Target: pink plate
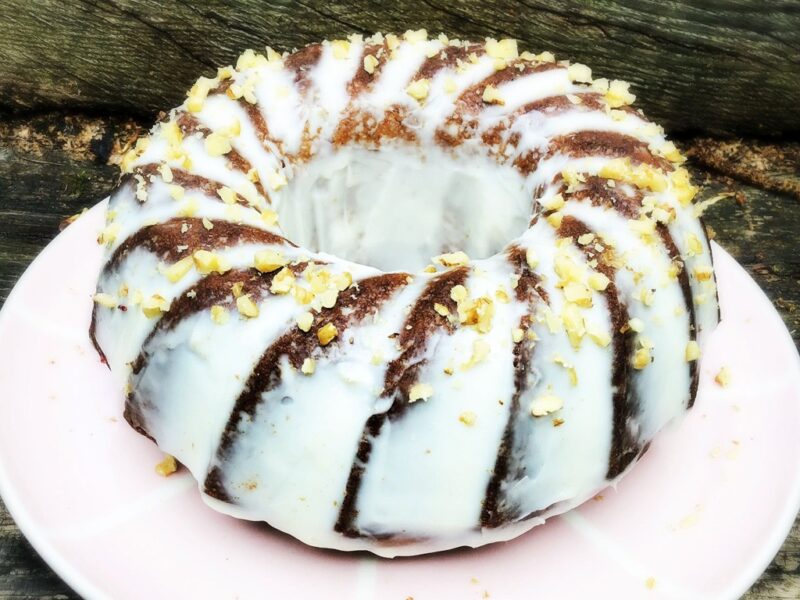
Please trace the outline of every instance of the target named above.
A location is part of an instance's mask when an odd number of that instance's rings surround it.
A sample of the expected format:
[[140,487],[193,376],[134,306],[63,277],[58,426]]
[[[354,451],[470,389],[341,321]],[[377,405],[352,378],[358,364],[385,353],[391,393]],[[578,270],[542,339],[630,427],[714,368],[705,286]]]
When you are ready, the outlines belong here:
[[[646,456],[616,490],[608,489],[593,501],[509,543],[418,558],[388,560],[309,548],[283,534],[217,514],[203,504],[191,478],[185,470],[165,479],[153,472],[162,455],[150,442],[130,429],[122,418],[122,399],[86,336],[101,252],[94,240],[103,223],[102,203],[69,227],[34,262],[8,298],[0,317],[0,490],[18,525],[43,557],[77,591],[87,598],[238,598],[457,599],[586,598],[737,598],[761,574],[787,535],[800,503],[800,362],[792,340],[765,295],[725,251],[714,246],[723,318],[702,363],[700,392],[695,409],[680,424],[659,436]],[[725,389],[714,383],[714,376],[723,365],[731,369],[732,383]]]

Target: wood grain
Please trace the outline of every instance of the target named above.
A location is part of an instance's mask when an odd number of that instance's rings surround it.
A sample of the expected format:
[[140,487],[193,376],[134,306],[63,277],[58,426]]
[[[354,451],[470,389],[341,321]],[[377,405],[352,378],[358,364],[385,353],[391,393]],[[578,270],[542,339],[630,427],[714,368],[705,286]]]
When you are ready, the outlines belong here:
[[31,599],[70,600],[78,598],[42,560],[31,547],[19,531],[0,500],[0,600],[27,600]]
[[[67,116],[56,113],[23,119],[0,120],[0,304],[5,300],[13,284],[35,255],[57,234],[60,221],[104,197],[117,179],[117,169],[107,163],[114,149],[124,147],[141,129],[135,122],[118,118]],[[792,181],[800,178],[797,143],[769,144],[737,140],[721,142],[703,137],[684,142],[694,157],[691,166],[698,181],[705,183],[704,198],[726,191],[735,195],[711,207],[705,219],[716,233],[716,240],[740,262],[771,297],[788,326],[796,344],[800,345],[800,257],[794,245],[800,228],[800,205],[792,195],[757,186],[773,181]],[[24,540],[0,502],[0,600],[44,598],[72,599],[78,597],[51,571]],[[769,568],[744,598],[751,600],[800,599],[800,519]],[[741,171],[741,156],[755,157],[749,171]]]
[[262,48],[266,42],[283,51],[321,38],[423,27],[461,37],[517,37],[525,48],[554,51],[558,57],[589,63],[598,75],[624,78],[632,82],[646,112],[673,132],[692,131],[787,134],[800,132],[800,4],[793,0],[709,0],[694,2],[687,0],[458,0],[337,1],[311,0],[265,2],[254,0],[165,3],[158,0],[6,0],[0,3],[0,109],[7,111],[39,111],[55,108],[149,115],[178,103],[195,78],[233,60],[246,47]]

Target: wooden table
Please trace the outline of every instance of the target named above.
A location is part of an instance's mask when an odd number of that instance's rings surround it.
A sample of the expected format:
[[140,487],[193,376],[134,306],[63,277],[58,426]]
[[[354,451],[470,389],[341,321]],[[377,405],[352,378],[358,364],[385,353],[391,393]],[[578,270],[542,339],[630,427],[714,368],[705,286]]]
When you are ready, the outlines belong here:
[[[0,5],[0,148],[0,304],[34,256],[56,235],[62,220],[103,198],[114,185],[118,169],[109,163],[119,149],[153,121],[156,110],[177,104],[194,77],[234,58],[238,50],[267,40],[280,49],[353,31],[403,30],[411,26],[476,38],[486,35],[517,37],[526,48],[555,50],[557,55],[590,63],[602,76],[611,73],[633,81],[647,113],[666,125],[688,152],[695,177],[704,184],[704,198],[727,190],[733,195],[714,206],[706,217],[718,241],[741,263],[771,297],[795,340],[800,345],[800,257],[796,246],[800,232],[800,40],[800,6],[797,2],[732,0],[687,4],[657,0],[588,1],[531,0],[521,3],[493,0],[419,4],[404,0],[393,2],[305,2],[264,4],[253,0],[181,4],[165,11],[156,0],[101,1],[5,0]],[[31,549],[0,502],[0,599],[76,598]],[[745,598],[755,600],[800,598],[800,519],[773,562]]]

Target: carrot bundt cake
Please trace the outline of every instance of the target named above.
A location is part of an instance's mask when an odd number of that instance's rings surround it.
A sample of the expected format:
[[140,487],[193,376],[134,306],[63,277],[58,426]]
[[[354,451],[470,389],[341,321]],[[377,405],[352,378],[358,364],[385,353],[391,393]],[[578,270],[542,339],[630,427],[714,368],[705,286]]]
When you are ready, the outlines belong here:
[[587,66],[518,50],[515,40],[459,41],[421,31],[315,43],[292,53],[245,51],[234,66],[197,81],[186,99],[122,157],[123,181],[112,195],[101,240],[107,260],[99,279],[91,334],[126,394],[126,420],[192,472],[208,505],[237,517],[266,522],[312,545],[349,550],[365,549],[386,556],[416,554],[509,539],[591,497],[627,472],[659,431],[693,405],[700,349],[719,318],[710,251],[683,158],[661,129],[631,107],[634,97],[622,80],[595,79]]

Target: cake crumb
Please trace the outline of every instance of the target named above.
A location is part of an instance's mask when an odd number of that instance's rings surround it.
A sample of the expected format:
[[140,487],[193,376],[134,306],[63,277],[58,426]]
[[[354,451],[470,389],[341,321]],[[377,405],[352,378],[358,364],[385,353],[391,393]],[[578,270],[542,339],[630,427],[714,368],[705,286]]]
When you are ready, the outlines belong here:
[[656,581],[654,577],[648,577],[645,582],[645,585],[648,590],[652,590],[654,589],[656,585]]

